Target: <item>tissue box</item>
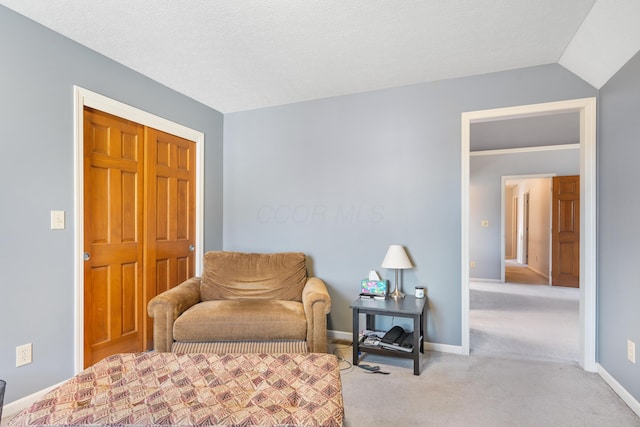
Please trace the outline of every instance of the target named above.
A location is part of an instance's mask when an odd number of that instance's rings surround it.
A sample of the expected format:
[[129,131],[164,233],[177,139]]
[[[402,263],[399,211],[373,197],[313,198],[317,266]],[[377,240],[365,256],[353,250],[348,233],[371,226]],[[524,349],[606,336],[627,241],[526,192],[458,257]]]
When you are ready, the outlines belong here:
[[360,293],[370,295],[380,295],[384,296],[387,292],[387,281],[380,281],[363,279],[361,282],[361,288]]

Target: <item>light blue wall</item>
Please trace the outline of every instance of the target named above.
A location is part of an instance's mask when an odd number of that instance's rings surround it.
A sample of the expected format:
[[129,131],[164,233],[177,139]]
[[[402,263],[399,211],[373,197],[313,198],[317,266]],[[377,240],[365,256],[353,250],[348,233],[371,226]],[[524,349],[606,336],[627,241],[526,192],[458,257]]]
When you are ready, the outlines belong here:
[[[640,259],[640,224],[638,220],[640,209],[638,164],[640,157],[640,53],[638,53],[600,90],[598,160],[598,305],[598,362],[640,402],[640,280],[637,267]],[[636,363],[632,364],[626,358],[627,338],[636,343]]]
[[[579,150],[563,150],[538,152],[505,154],[486,156],[470,157],[470,164],[469,246],[469,259],[476,262],[476,268],[469,271],[472,278],[501,280],[501,206],[502,176],[537,174],[580,175]],[[489,220],[490,227],[481,227],[480,222],[485,219]]]
[[326,281],[333,299],[329,328],[340,331],[351,331],[351,314],[348,305],[357,296],[359,281],[372,269],[378,270],[384,278],[393,280],[393,272],[382,269],[380,265],[389,244],[404,244],[417,267],[404,275],[405,291],[418,284],[426,286],[429,298],[428,341],[453,345],[461,345],[461,216],[461,112],[596,96],[598,91],[557,64],[511,71],[410,86],[225,115],[224,140],[224,248],[230,250],[273,251],[298,250],[307,253],[313,261],[313,273]]
[[[222,135],[223,115],[155,82],[0,6],[0,137],[2,165],[0,169],[0,311],[0,378],[7,380],[6,403],[67,379],[73,375],[74,343],[74,274],[73,231],[74,227],[73,86],[77,85],[205,133],[205,248],[219,250],[222,246]],[[33,364],[15,368],[15,347],[29,342],[33,344]],[[49,216],[52,209],[66,211],[67,229],[60,231],[50,231]]]

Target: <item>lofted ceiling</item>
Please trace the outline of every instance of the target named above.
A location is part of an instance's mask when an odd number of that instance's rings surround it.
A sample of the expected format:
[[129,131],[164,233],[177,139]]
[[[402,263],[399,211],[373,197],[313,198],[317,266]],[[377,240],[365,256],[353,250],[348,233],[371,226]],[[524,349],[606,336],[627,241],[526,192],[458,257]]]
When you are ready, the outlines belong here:
[[552,63],[559,63],[598,89],[640,48],[640,0],[234,0],[118,0],[98,1],[76,0],[0,0],[1,4],[42,24],[161,83],[224,113],[239,111],[373,90]]

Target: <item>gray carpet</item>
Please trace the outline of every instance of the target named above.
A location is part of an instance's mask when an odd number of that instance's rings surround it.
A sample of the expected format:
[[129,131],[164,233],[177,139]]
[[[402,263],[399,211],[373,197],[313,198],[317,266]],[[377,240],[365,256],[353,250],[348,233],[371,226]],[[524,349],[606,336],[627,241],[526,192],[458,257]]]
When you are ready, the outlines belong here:
[[342,380],[346,427],[399,426],[577,426],[640,426],[640,420],[597,374],[584,372],[576,363],[523,360],[475,355],[461,356],[427,351],[421,360],[421,376],[413,376],[412,361],[384,356],[364,355],[363,363],[373,364],[390,371],[390,375],[370,374],[357,367],[349,367],[352,347],[339,347],[334,352],[346,356],[343,363]]
[[542,360],[577,361],[579,357],[579,289],[534,285],[489,283],[470,282],[470,308],[469,319],[471,332],[470,339],[471,352],[480,355],[521,358]]
[[470,293],[471,356],[461,356],[428,351],[421,358],[421,376],[413,376],[412,360],[365,354],[361,363],[373,364],[390,371],[390,375],[370,374],[359,368],[350,366],[352,347],[347,345],[331,345],[335,354],[344,358],[342,376],[346,427],[377,426],[526,426],[640,426],[640,419],[610,388],[598,374],[585,372],[578,364],[578,290],[535,285],[472,283]]

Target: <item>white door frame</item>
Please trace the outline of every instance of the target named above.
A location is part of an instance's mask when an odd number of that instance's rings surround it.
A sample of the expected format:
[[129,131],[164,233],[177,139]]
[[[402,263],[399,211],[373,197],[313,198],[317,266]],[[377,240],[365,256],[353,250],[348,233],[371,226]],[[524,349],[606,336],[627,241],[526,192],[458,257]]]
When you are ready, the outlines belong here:
[[522,240],[521,244],[519,262],[522,264],[528,265],[529,247],[529,232],[530,198],[530,194],[528,190],[527,192],[523,193],[522,202]]
[[470,350],[469,305],[469,188],[471,123],[475,123],[505,119],[569,112],[580,112],[580,192],[582,197],[580,207],[580,338],[579,346],[580,354],[579,364],[587,371],[596,372],[596,188],[596,97],[587,98],[468,112],[461,113],[461,273],[461,352],[468,355]]
[[84,196],[83,189],[84,151],[83,118],[84,106],[91,107],[110,114],[181,137],[196,143],[196,226],[195,274],[200,275],[201,271],[203,252],[203,237],[204,163],[204,133],[184,126],[80,87],[74,85],[74,214],[75,220],[74,233],[75,307],[74,370],[76,374],[84,368],[84,265],[83,257],[84,251]]

